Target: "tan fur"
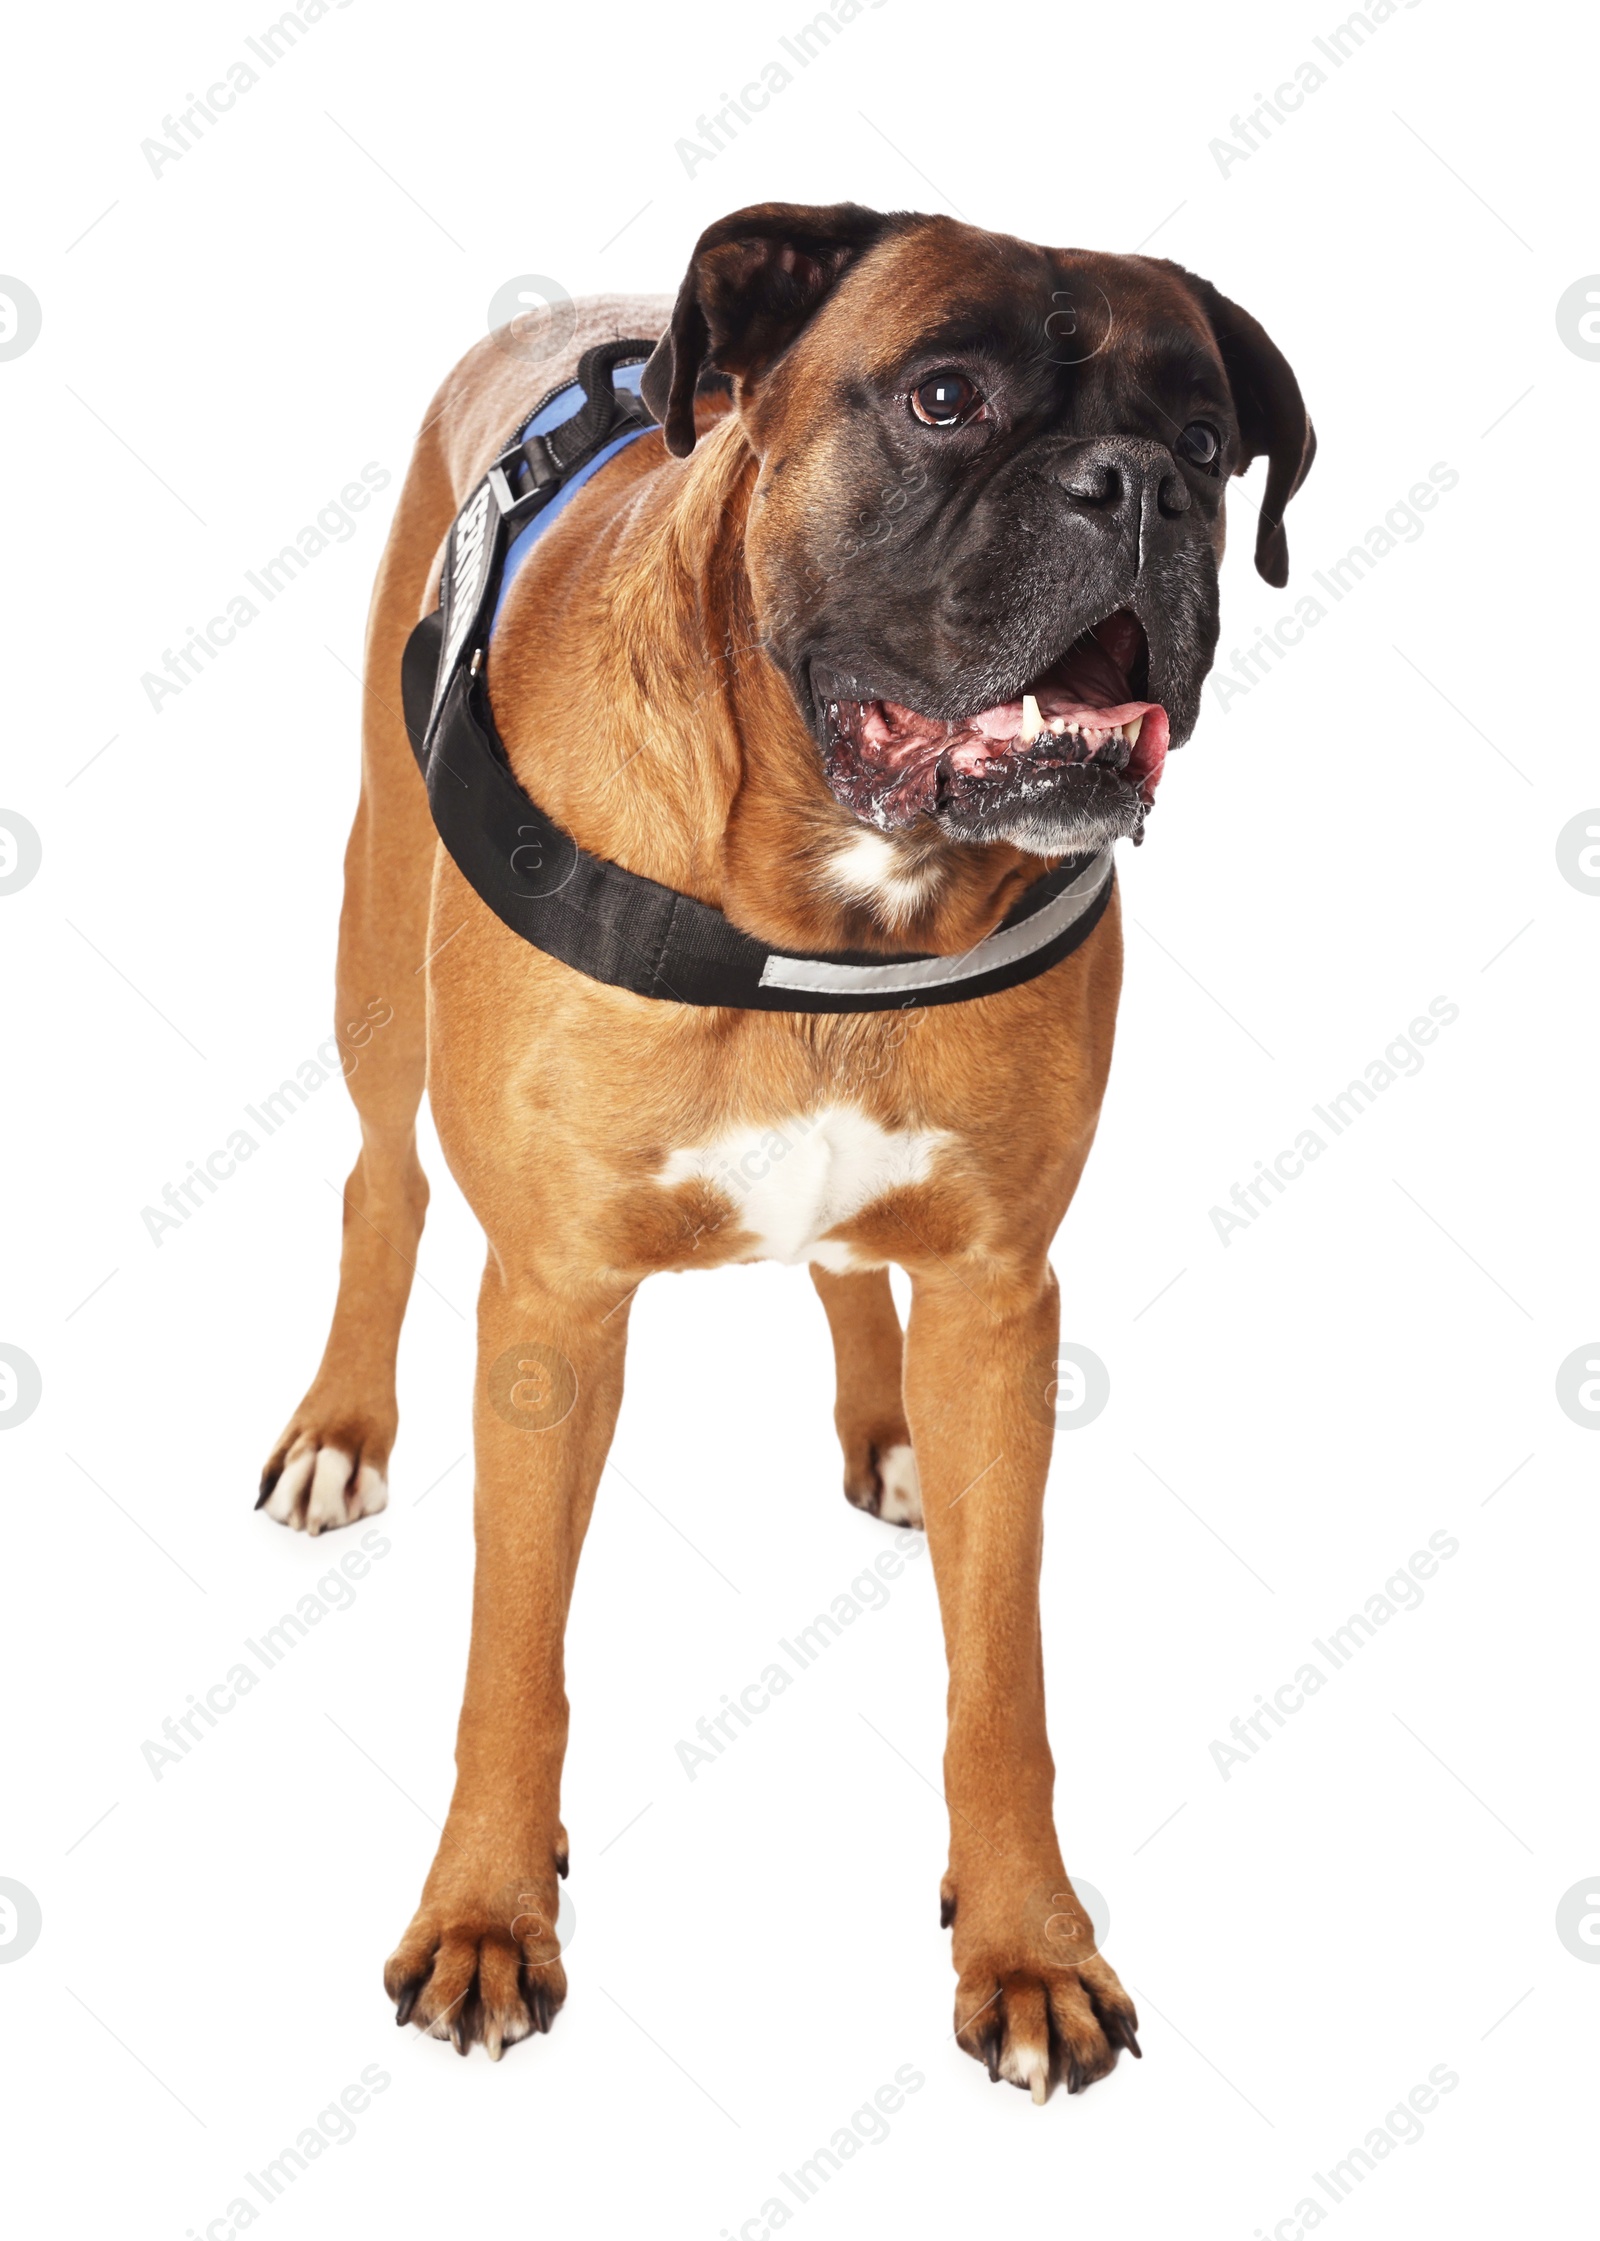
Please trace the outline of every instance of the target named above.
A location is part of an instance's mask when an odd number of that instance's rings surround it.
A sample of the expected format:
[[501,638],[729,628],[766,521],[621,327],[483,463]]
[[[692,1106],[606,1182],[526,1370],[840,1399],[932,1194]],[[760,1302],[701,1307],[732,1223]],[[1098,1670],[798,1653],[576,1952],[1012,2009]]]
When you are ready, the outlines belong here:
[[[815,1017],[686,1009],[590,982],[524,943],[482,904],[438,844],[398,709],[399,652],[433,595],[441,541],[458,506],[549,380],[486,341],[444,383],[417,448],[377,584],[368,639],[361,802],[350,844],[337,976],[341,1033],[377,998],[396,1015],[351,1078],[363,1145],[347,1189],[339,1301],[322,1366],[274,1456],[331,1446],[381,1467],[395,1437],[394,1358],[427,1198],[412,1131],[425,1077],[445,1155],[487,1235],[475,1408],[477,1583],[454,1801],[419,1910],[389,1965],[387,1984],[421,2025],[492,2050],[547,2023],[566,1992],[552,1929],[566,1846],[558,1795],[567,1724],[562,1641],[574,1573],[621,1395],[629,1300],[652,1271],[717,1266],[752,1249],[735,1200],[705,1181],[663,1190],[653,1181],[675,1149],[845,1103],[890,1130],[948,1131],[953,1147],[924,1182],[880,1197],[834,1231],[874,1273],[816,1277],[839,1355],[838,1419],[851,1498],[871,1507],[875,1458],[910,1437],[916,1450],[949,1659],[950,1866],[961,2043],[1013,2070],[1050,2051],[1047,2008],[1074,2083],[1102,2074],[1132,2037],[1132,2011],[1071,1896],[1054,1828],[1037,1597],[1058,1293],[1045,1256],[1089,1153],[1110,1059],[1122,955],[1116,902],[1086,944],[1043,977],[992,998],[918,1013]],[[541,540],[517,581],[490,658],[490,692],[513,766],[525,786],[586,848],[718,905],[756,935],[787,948],[963,949],[994,926],[1042,863],[1008,848],[943,848],[931,897],[910,922],[888,923],[820,874],[858,827],[830,795],[787,686],[758,652],[750,551],[780,567],[782,520],[752,533],[762,463],[743,418],[706,408],[702,442],[679,461],[651,434],[610,465]],[[542,1365],[569,1363],[576,1397],[558,1423],[519,1423],[496,1404],[509,1361],[537,1398]],[[665,305],[597,304],[576,339],[661,328]],[[924,317],[914,263],[884,278],[886,316]],[[903,1343],[881,1263],[910,1271],[914,1303]],[[805,347],[830,348],[825,314]]]

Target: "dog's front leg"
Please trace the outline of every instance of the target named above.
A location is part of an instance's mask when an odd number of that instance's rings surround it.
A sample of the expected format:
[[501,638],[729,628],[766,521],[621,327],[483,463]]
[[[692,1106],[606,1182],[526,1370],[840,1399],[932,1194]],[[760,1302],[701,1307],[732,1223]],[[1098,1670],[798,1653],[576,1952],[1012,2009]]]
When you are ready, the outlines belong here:
[[615,1309],[615,1298],[578,1304],[507,1276],[491,1261],[480,1296],[475,1418],[475,1589],[467,1681],[458,1730],[457,1786],[419,1909],[384,1973],[399,2019],[451,2040],[463,2055],[477,2039],[498,2059],[504,2045],[549,2027],[567,1992],[555,1934],[558,1876],[567,1873],[567,1845],[560,1818],[560,1781],[568,1728],[564,1673],[564,1635],[576,1566],[621,1400],[627,1308]]
[[1053,1431],[1045,1395],[1058,1332],[1058,1290],[1048,1267],[1024,1276],[996,1271],[963,1279],[945,1270],[915,1277],[905,1368],[907,1409],[922,1476],[925,1518],[936,1574],[949,1669],[946,1793],[951,1825],[950,1865],[942,1887],[942,1919],[953,1924],[957,2038],[989,2071],[1044,2098],[1055,2073],[1074,2091],[1112,2069],[1121,2045],[1137,2053],[1134,2005],[1095,1948],[1091,1926],[1067,1879],[1051,1812],[1054,1768],[1046,1731],[1039,1600],[1043,1499]]

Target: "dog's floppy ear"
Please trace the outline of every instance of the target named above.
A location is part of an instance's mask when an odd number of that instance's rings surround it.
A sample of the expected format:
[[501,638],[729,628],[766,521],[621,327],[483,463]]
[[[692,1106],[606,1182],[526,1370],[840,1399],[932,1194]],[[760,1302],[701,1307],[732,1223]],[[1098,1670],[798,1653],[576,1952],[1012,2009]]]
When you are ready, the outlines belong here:
[[1281,589],[1288,581],[1288,548],[1282,520],[1287,504],[1303,482],[1315,455],[1316,437],[1292,368],[1258,321],[1200,277],[1174,266],[1198,298],[1208,318],[1228,377],[1244,447],[1239,472],[1264,453],[1270,460],[1255,547],[1256,570],[1269,584]]
[[675,303],[670,325],[647,365],[640,387],[646,403],[664,426],[669,451],[683,457],[695,448],[694,399],[699,376],[709,367],[741,379],[760,371],[784,350],[825,299],[849,265],[897,222],[858,205],[808,206],[773,203],[748,207],[714,223],[699,239]]

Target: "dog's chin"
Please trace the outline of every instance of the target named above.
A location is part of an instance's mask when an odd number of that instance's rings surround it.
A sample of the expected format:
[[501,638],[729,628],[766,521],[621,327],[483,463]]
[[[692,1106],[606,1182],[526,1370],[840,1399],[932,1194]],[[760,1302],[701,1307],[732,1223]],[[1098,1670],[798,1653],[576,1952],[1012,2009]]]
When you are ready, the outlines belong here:
[[1065,652],[1011,696],[955,716],[931,716],[892,698],[828,698],[820,710],[823,771],[834,796],[856,816],[889,834],[930,821],[951,842],[1003,842],[1045,857],[1085,853],[1121,837],[1140,838],[1171,739],[1167,711],[1148,697],[1149,654],[1142,627],[1128,610],[1120,610],[1076,636]]
[[987,797],[953,801],[933,813],[933,820],[948,841],[965,844],[1006,843],[1025,852],[1050,857],[1091,853],[1123,837],[1140,844],[1150,806],[1140,788],[1111,772],[1092,766],[1020,775]]

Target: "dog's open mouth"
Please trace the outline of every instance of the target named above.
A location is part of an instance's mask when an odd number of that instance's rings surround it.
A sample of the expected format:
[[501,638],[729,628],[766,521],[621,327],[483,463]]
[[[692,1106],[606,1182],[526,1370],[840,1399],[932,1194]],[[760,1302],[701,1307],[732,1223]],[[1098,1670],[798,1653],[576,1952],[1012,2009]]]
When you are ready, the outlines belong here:
[[1159,782],[1169,743],[1169,720],[1163,706],[1139,695],[1148,685],[1149,656],[1144,629],[1132,612],[1122,608],[1080,635],[1063,655],[1012,698],[948,723],[887,699],[829,701],[826,705],[825,767],[831,788],[855,813],[885,831],[903,828],[922,815],[936,816],[974,837],[987,825],[1036,808],[1051,796],[1086,814],[1098,808],[1136,835]]

